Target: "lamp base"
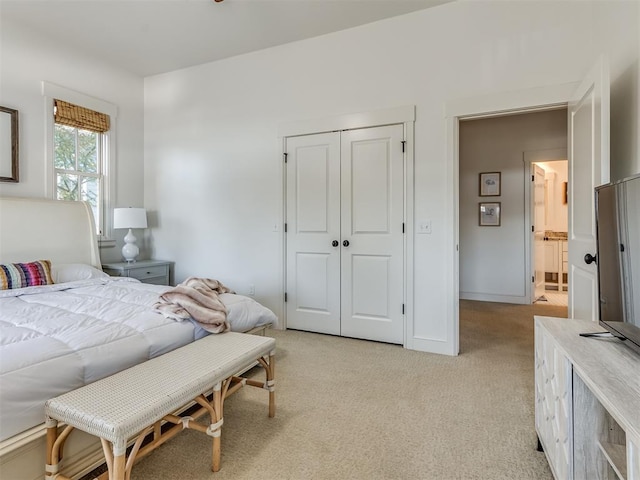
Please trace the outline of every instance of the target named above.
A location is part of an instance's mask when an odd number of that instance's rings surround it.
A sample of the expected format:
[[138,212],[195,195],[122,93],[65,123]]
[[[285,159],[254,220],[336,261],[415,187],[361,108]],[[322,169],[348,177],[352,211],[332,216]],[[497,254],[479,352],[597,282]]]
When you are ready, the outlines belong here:
[[136,244],[136,238],[133,234],[130,228],[128,232],[124,238],[125,244],[122,249],[122,255],[127,263],[133,263],[139,253],[139,249]]

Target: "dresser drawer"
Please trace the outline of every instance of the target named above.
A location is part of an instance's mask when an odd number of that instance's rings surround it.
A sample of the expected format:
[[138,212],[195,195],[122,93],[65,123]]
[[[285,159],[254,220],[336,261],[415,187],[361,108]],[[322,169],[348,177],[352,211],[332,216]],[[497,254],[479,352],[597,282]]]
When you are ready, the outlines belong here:
[[167,275],[167,266],[148,266],[150,267],[135,268],[129,269],[129,277],[135,278],[141,280],[156,277],[163,277]]

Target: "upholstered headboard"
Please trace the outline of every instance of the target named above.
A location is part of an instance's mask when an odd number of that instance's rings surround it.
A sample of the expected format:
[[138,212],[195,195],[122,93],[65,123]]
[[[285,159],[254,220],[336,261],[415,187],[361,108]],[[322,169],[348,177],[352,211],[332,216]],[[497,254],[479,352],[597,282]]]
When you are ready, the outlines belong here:
[[34,198],[0,197],[0,263],[27,262],[38,260],[51,260],[53,264],[74,263],[82,263],[101,268],[93,215],[90,206],[84,202],[73,202]]

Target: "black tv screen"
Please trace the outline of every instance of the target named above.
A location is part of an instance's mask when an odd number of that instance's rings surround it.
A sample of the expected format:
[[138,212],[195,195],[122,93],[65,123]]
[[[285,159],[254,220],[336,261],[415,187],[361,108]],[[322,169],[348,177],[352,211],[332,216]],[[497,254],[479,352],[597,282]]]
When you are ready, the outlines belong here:
[[596,199],[597,253],[599,299],[599,324],[632,348],[640,353],[640,174],[620,181],[597,187],[595,191]]

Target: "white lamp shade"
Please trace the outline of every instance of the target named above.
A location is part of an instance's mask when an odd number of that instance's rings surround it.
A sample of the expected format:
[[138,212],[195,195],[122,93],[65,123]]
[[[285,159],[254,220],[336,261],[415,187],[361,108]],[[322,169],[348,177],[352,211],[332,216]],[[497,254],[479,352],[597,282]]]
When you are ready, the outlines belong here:
[[114,219],[113,228],[117,229],[124,228],[147,228],[147,223],[146,210],[143,208],[114,208]]

